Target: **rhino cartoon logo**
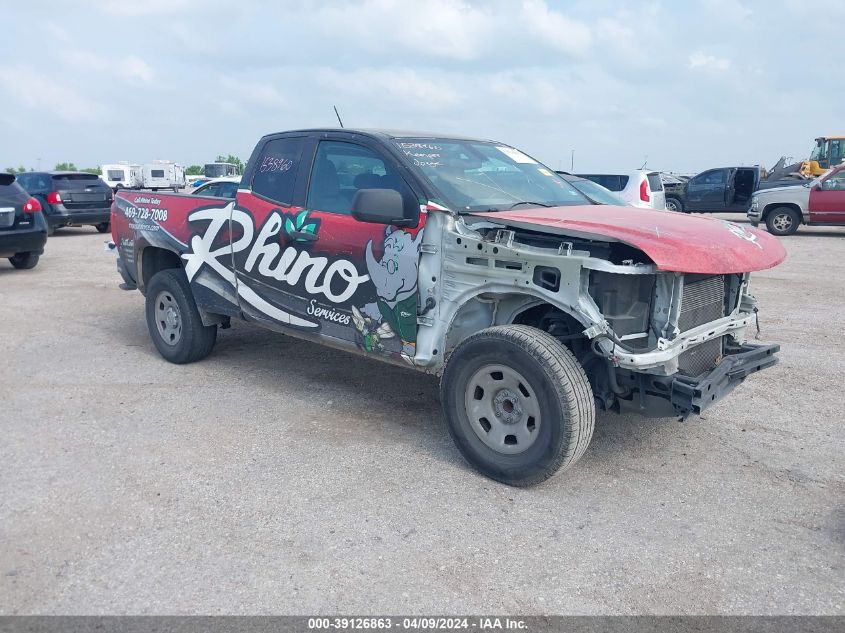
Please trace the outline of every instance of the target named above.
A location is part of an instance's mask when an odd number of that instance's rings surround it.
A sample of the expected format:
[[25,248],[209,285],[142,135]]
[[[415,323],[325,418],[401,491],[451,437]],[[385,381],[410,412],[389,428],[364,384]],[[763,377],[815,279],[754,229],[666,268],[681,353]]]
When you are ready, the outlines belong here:
[[388,226],[385,230],[385,236],[382,244],[383,254],[380,260],[376,260],[373,251],[373,240],[369,241],[366,248],[366,265],[371,280],[376,288],[377,302],[365,305],[360,311],[377,321],[384,321],[402,342],[403,355],[413,356],[415,352],[417,308],[417,285],[419,250],[422,239],[423,232],[419,231],[416,238],[403,230]]

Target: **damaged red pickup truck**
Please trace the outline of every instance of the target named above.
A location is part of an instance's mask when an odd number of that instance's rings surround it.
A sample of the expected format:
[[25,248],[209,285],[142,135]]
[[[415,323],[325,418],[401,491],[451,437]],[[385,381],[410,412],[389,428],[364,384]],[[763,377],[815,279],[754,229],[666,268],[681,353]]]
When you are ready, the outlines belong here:
[[422,134],[327,129],[286,132],[262,137],[250,159],[235,200],[198,196],[123,191],[116,194],[111,221],[124,288],[139,289],[146,297],[146,317],[151,338],[162,356],[175,364],[199,360],[211,353],[218,329],[235,317],[304,338],[441,376],[442,407],[452,437],[465,457],[485,475],[512,485],[536,484],[580,459],[592,437],[596,409],[661,416],[697,414],[723,397],[750,374],[775,364],[778,346],[747,344],[746,331],[755,321],[757,303],[749,291],[749,274],[782,262],[786,252],[773,236],[713,218],[592,204],[553,171],[517,149],[498,142]]

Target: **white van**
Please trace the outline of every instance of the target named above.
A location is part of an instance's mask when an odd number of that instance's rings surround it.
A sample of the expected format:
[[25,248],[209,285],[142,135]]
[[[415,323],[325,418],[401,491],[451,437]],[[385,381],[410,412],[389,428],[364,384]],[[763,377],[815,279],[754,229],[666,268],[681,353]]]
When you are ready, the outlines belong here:
[[184,169],[182,166],[167,160],[156,160],[151,163],[143,165],[142,172],[143,188],[155,191],[162,189],[171,189],[175,192],[187,185]]
[[105,164],[101,166],[101,179],[115,191],[125,188],[132,189],[139,189],[142,185],[142,170],[140,165],[130,163],[125,161],[122,161],[114,164]]

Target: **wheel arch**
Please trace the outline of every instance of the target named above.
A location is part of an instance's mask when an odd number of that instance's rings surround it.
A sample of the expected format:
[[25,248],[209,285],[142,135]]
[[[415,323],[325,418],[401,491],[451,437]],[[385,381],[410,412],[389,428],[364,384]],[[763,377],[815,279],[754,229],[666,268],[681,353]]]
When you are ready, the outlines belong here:
[[806,224],[806,222],[802,208],[797,203],[789,202],[778,202],[776,203],[770,203],[764,207],[761,217],[761,221],[765,222],[770,214],[774,211],[780,208],[787,208],[796,211],[799,217],[799,222],[802,224]]
[[456,308],[445,332],[444,353],[445,359],[460,342],[476,332],[492,326],[520,324],[533,326],[542,329],[543,318],[551,314],[558,315],[572,328],[579,332],[591,326],[589,317],[574,310],[569,310],[551,303],[546,297],[528,292],[494,292],[487,289],[480,290],[465,298]]
[[150,245],[146,245],[138,251],[136,258],[138,289],[145,295],[147,285],[154,275],[162,270],[171,269],[181,269],[183,265],[179,254],[171,250],[157,246]]

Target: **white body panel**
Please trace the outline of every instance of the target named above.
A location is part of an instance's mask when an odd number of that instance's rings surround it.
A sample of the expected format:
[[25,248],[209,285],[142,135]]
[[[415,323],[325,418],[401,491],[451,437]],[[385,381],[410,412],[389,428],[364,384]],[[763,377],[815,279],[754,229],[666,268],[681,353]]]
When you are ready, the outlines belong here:
[[101,179],[113,189],[122,188],[141,188],[143,181],[142,170],[140,165],[122,162],[113,164],[105,164],[101,166]]
[[143,187],[147,189],[171,189],[176,190],[186,186],[186,179],[183,166],[169,161],[154,161],[142,166],[142,173]]

